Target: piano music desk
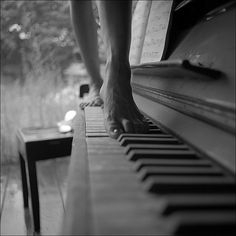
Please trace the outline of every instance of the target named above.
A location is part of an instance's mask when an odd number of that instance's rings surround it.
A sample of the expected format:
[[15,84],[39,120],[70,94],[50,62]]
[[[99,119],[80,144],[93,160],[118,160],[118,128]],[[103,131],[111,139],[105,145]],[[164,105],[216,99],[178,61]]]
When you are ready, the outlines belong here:
[[24,128],[19,130],[17,134],[18,148],[20,162],[22,181],[24,207],[27,208],[29,207],[28,200],[28,196],[30,192],[31,200],[32,211],[34,226],[34,232],[40,233],[40,215],[38,186],[37,179],[37,175],[36,162],[38,161],[67,156],[71,154],[72,133],[60,133],[56,127],[44,128],[39,128],[32,127],[30,128]]

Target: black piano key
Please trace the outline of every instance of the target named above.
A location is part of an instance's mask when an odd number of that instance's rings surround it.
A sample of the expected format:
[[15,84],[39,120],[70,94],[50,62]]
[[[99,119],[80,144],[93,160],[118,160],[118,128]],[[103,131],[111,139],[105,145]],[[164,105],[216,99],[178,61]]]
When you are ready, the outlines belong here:
[[136,140],[137,139],[154,138],[172,138],[174,137],[169,134],[150,134],[146,133],[146,134],[129,133],[124,133],[120,134],[120,135],[117,140],[120,142],[124,139],[128,139],[128,140],[132,139]]
[[154,123],[152,121],[148,120],[147,119],[147,123],[150,125],[154,125]]
[[228,236],[235,235],[236,225],[235,223],[236,219],[235,210],[230,210],[228,211],[202,211],[198,213],[185,213],[177,214],[173,217],[176,222],[176,227],[174,231],[174,236],[190,236],[188,235],[194,236],[205,235],[224,236]]
[[187,176],[185,177],[192,176],[221,176],[225,174],[218,168],[204,167],[199,168],[191,167],[145,167],[139,171],[139,176],[141,180],[144,180],[148,178],[148,177],[159,176]]
[[158,128],[159,129],[154,123],[149,123],[149,128]]
[[147,118],[145,118],[147,122],[151,125],[156,125],[154,126],[158,127],[157,124],[154,123],[151,119]]
[[158,129],[153,128],[148,130],[148,134],[163,134],[164,132],[157,128]]
[[197,160],[189,159],[191,160],[183,159],[144,159],[140,159],[135,162],[134,167],[135,170],[138,171],[143,168],[147,166],[151,166],[155,167],[155,166],[159,167],[174,166],[178,166],[195,167],[208,167],[212,166],[212,164],[209,160],[201,159],[195,159]]
[[121,146],[127,146],[129,144],[181,144],[181,142],[175,138],[171,137],[173,136],[165,135],[159,135],[159,137],[129,137],[123,138],[120,142]]
[[187,150],[188,148],[187,146],[183,144],[181,145],[165,144],[130,144],[126,146],[125,151],[127,155],[130,152],[128,151],[135,150],[143,149],[152,150]]
[[235,192],[235,182],[233,178],[227,177],[209,176],[211,177],[193,176],[181,176],[175,175],[177,176],[166,176],[152,177],[148,178],[145,182],[145,186],[148,192],[163,194],[166,193],[230,193]]
[[227,210],[234,209],[235,211],[236,205],[236,198],[235,194],[207,194],[209,195],[203,194],[199,194],[195,195],[179,195],[169,196],[165,198],[165,202],[166,203],[162,204],[163,208],[161,214],[164,215],[169,215],[173,213],[174,212],[189,212],[207,210]]
[[195,155],[196,154],[192,151],[188,150],[145,150],[139,149],[141,150],[130,151],[128,155],[127,156],[129,160],[134,161],[138,160],[139,159],[149,158],[158,159],[199,159],[199,157]]

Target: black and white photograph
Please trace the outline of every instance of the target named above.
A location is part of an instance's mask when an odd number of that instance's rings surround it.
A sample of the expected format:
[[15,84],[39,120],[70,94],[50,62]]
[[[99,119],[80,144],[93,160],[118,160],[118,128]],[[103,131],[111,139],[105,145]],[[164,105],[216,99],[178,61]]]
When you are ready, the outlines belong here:
[[235,176],[236,136],[236,87],[235,83],[236,25],[236,0],[4,0],[0,0],[1,41],[0,60],[1,77],[0,82],[1,121],[0,164],[1,175],[0,235],[5,236],[92,235],[137,236],[233,236],[236,231],[236,180]]

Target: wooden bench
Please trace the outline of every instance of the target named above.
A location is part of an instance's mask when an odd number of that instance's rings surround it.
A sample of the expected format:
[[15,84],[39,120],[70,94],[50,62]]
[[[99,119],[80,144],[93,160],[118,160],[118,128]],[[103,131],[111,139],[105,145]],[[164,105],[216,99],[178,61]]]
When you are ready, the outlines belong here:
[[18,131],[17,135],[18,145],[18,149],[20,162],[22,182],[23,193],[24,207],[27,208],[29,207],[29,192],[31,197],[31,203],[32,213],[34,225],[34,232],[39,233],[40,231],[40,206],[38,189],[37,176],[37,170],[36,165],[37,161],[46,160],[48,159],[61,157],[70,155],[71,153],[72,133],[66,133],[64,134],[59,132],[57,127],[45,128],[40,127],[36,128],[32,127],[30,128],[24,128]]

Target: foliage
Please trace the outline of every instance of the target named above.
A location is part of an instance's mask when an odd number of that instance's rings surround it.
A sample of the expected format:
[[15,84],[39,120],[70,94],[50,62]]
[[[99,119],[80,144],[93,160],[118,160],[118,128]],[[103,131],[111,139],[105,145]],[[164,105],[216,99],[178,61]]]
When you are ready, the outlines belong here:
[[16,1],[3,0],[1,3],[1,51],[4,64],[13,63],[21,64],[25,76],[28,71],[39,71],[43,68],[64,68],[73,58],[73,52],[75,45],[72,26],[70,21],[69,6],[69,1],[41,1]]
[[[78,85],[66,85],[62,80],[62,70],[69,64],[74,61],[73,52],[76,46],[74,41],[72,25],[70,21],[69,6],[69,1],[54,1],[50,0],[44,1],[40,0],[36,1],[32,1],[28,0],[22,1],[1,0],[1,70],[2,73],[7,67],[15,75],[1,73],[1,159],[1,163],[17,162],[17,154],[16,131],[22,127],[37,126],[55,126],[57,122],[63,119],[66,111],[72,109],[77,109],[78,105]],[[18,76],[18,72],[17,68],[20,68],[22,74]],[[24,83],[16,78],[24,78]]]

